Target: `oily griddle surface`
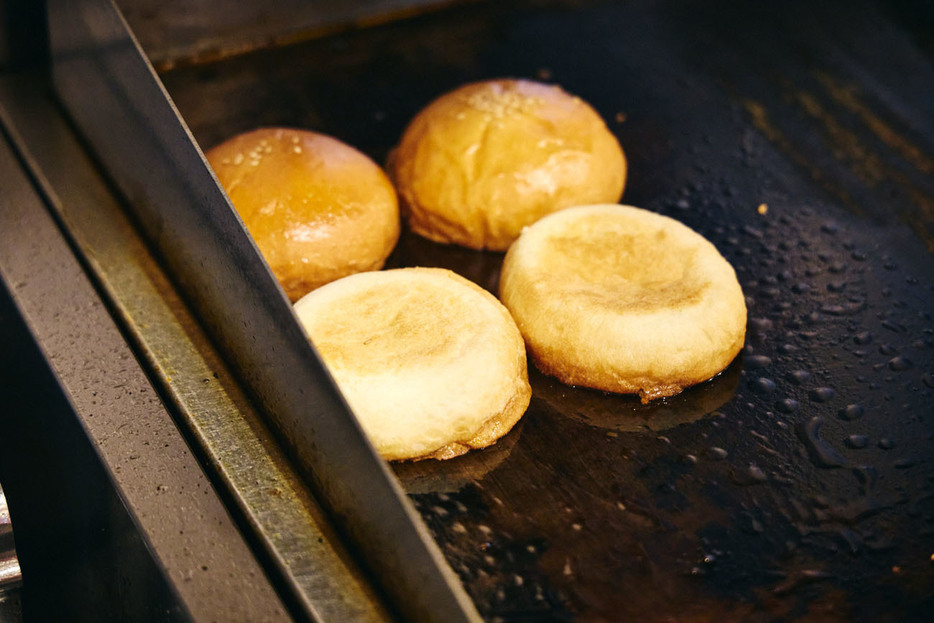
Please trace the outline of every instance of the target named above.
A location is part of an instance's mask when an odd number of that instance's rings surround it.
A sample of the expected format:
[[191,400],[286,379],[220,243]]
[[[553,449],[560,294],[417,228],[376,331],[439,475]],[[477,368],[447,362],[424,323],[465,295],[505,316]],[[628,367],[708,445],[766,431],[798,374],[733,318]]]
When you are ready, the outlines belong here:
[[[534,395],[525,418],[498,445],[451,461],[398,464],[394,469],[482,613],[489,620],[786,621],[926,621],[934,604],[934,278],[934,11],[922,2],[761,3],[631,1],[475,3],[371,29],[166,72],[161,77],[203,148],[258,125],[292,125],[331,133],[383,162],[410,118],[434,97],[465,82],[505,75],[554,81],[593,104],[619,138],[629,159],[630,176],[623,202],[674,216],[710,239],[736,268],[749,308],[747,347],[723,375],[675,397],[643,407],[636,399],[567,387],[530,369]],[[502,255],[441,246],[405,233],[389,264],[449,266],[495,292]]]

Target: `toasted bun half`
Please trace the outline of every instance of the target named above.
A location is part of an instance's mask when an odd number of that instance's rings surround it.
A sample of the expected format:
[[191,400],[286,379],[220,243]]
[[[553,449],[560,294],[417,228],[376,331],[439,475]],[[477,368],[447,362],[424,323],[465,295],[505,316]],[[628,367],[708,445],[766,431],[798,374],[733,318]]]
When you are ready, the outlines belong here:
[[508,432],[524,413],[531,399],[524,342],[510,315],[494,296],[451,271],[433,268],[406,268],[377,272],[361,273],[338,280],[306,295],[294,308],[307,333],[377,451],[388,460],[456,457],[471,449],[488,446]]
[[640,394],[643,401],[676,394],[688,386],[707,380],[725,368],[740,351],[745,338],[746,312],[744,296],[733,269],[710,242],[676,220],[641,209],[617,205],[596,205],[567,209],[547,217],[526,229],[506,254],[500,281],[500,298],[513,315],[527,343],[533,362],[541,371],[571,385],[594,388],[611,392]]
[[618,141],[592,106],[558,87],[525,80],[495,80],[465,85],[433,101],[413,119],[391,157],[389,167],[401,199],[403,212],[412,231],[437,242],[457,244],[478,249],[505,250],[523,229],[546,214],[574,205],[619,201],[626,181],[626,161]]
[[389,179],[373,161],[357,150],[333,138],[310,131],[282,128],[263,128],[236,136],[208,151],[206,157],[259,249],[292,302],[306,293],[326,283],[353,273],[381,268],[399,237],[399,217],[397,197]]

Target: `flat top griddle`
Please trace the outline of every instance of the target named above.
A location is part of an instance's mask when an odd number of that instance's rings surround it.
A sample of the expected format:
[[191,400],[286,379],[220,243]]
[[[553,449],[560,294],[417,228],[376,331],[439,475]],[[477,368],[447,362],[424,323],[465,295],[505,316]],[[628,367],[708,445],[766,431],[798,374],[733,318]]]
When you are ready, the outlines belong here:
[[[736,268],[749,309],[747,344],[740,357],[719,376],[683,394],[645,406],[636,399],[565,386],[530,369],[534,397],[525,418],[495,447],[446,462],[399,463],[394,469],[481,613],[489,620],[922,621],[934,607],[934,321],[934,10],[920,2],[762,3],[654,1],[624,2],[541,2],[475,3],[369,29],[167,71],[160,76],[203,149],[256,126],[290,125],[331,133],[383,162],[411,117],[431,99],[465,82],[509,75],[552,81],[592,103],[620,139],[631,167],[623,202],[673,216],[710,239]],[[495,292],[502,255],[437,245],[405,233],[389,264],[448,266]]]

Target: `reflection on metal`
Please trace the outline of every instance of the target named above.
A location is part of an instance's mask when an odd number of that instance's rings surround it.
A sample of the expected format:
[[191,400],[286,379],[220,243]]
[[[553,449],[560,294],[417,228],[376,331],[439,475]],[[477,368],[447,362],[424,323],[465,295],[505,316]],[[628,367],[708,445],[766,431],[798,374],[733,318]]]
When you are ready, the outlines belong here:
[[22,574],[16,553],[12,524],[5,495],[1,486],[0,489],[0,592],[18,588],[22,582]]
[[211,61],[254,50],[288,43],[423,12],[452,2],[452,0],[320,0],[280,0],[273,9],[269,4],[236,0],[216,0],[198,3],[194,10],[190,1],[136,0],[130,2],[117,2],[150,59],[160,69],[186,64]]
[[[63,222],[52,215],[51,197],[40,194],[43,175],[23,148],[22,134],[42,137],[35,150],[59,165],[50,169],[63,177],[69,199],[91,193],[104,206],[109,195],[99,179],[96,186],[70,174],[92,167],[86,155],[75,161],[74,134],[60,132],[65,121],[55,106],[55,124],[35,105],[19,109],[33,124],[12,112],[15,95],[27,82],[0,78],[0,123],[17,152],[0,140],[0,169],[4,183],[0,212],[0,276],[3,282],[5,328],[13,313],[24,322],[13,333],[30,332],[27,340],[12,339],[13,358],[20,357],[35,385],[22,387],[24,403],[37,411],[3,418],[5,450],[5,475],[11,496],[15,492],[18,547],[24,563],[24,591],[38,620],[73,620],[99,613],[101,620],[125,620],[126,611],[163,614],[166,620],[287,620],[287,613],[278,593],[200,465],[158,395],[61,229]],[[24,354],[31,348],[49,364],[37,371]],[[48,94],[47,80],[34,82],[33,91]],[[28,456],[10,450],[11,443],[29,449]],[[3,365],[6,371],[21,363],[8,357]],[[113,586],[133,586],[133,591],[109,591]]]
[[294,591],[292,598],[317,620],[383,621],[389,617],[340,546],[318,504],[310,496],[242,391],[121,210],[49,101],[39,96],[41,88],[0,89],[25,151],[43,175],[44,190],[91,269],[138,351],[147,359],[184,427],[195,437],[248,523],[253,527],[276,568]]
[[130,204],[136,218],[248,391],[274,424],[314,488],[403,617],[423,621],[477,620],[476,610],[384,462],[374,452],[300,328],[287,301],[216,182],[174,108],[113,5],[102,0],[49,4],[54,86],[75,121]]

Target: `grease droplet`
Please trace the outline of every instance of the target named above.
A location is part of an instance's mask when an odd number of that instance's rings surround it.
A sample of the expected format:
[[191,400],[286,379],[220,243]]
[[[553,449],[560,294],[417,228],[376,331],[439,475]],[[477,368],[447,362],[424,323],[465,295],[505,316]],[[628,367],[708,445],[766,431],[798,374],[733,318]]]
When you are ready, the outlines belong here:
[[889,320],[884,320],[881,322],[881,326],[895,333],[904,333],[908,331],[907,327],[897,322]]
[[728,457],[728,453],[725,449],[715,446],[708,449],[708,455],[711,459],[716,460],[722,460]]
[[848,447],[855,449],[862,449],[868,446],[869,441],[868,437],[864,435],[854,434],[846,438],[845,443]]
[[877,444],[880,449],[889,450],[895,448],[895,443],[892,439],[887,437],[882,437]]
[[771,363],[771,358],[761,355],[751,355],[744,357],[744,363],[747,368],[754,369],[768,367]]
[[792,413],[798,410],[799,406],[799,402],[797,400],[790,398],[786,398],[781,400],[776,403],[776,409],[784,413]]
[[828,387],[820,387],[814,389],[809,392],[809,397],[812,401],[821,403],[832,400],[835,396],[835,389]]
[[850,421],[856,420],[862,417],[865,413],[865,409],[862,405],[856,404],[849,404],[838,412],[838,416],[842,419]]
[[847,460],[825,441],[820,436],[820,429],[824,422],[823,418],[815,416],[802,425],[799,430],[801,439],[805,442],[806,447],[812,459],[817,466],[830,468],[847,466]]
[[750,464],[748,471],[749,477],[754,481],[759,482],[763,482],[767,480],[767,477],[764,471],[758,466],[754,464]]
[[805,383],[809,380],[811,376],[809,372],[805,370],[796,370],[789,373],[789,378],[796,383],[800,385]]
[[910,360],[902,356],[897,356],[888,361],[888,366],[891,370],[896,371],[903,371],[911,368],[912,364]]
[[760,393],[772,393],[776,388],[776,383],[770,379],[762,377],[750,380],[749,384],[751,388]]

